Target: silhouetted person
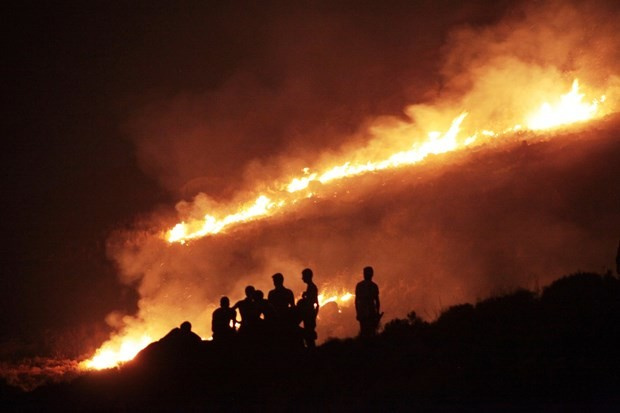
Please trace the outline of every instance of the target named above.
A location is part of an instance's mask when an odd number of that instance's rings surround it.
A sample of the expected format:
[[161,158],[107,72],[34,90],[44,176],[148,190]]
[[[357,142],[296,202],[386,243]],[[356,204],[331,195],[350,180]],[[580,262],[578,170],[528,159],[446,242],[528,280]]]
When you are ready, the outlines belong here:
[[319,311],[318,292],[318,288],[313,282],[313,271],[309,268],[307,268],[302,271],[302,280],[307,286],[306,290],[302,295],[302,299],[299,301],[297,306],[300,318],[303,323],[303,336],[305,344],[309,348],[314,348],[317,337],[316,328],[316,319]]
[[230,342],[234,336],[235,332],[236,312],[234,309],[230,308],[230,302],[228,297],[225,296],[220,299],[220,307],[215,310],[212,315],[212,324],[213,340],[216,342]]
[[368,266],[363,269],[363,274],[364,280],[359,282],[356,286],[355,297],[356,317],[360,324],[360,337],[370,337],[376,334],[381,316],[380,310],[379,291],[378,285],[371,280],[375,272],[372,267]]
[[262,290],[255,290],[254,297],[258,313],[259,319],[268,322],[273,322],[275,315],[275,311],[272,305],[264,298],[264,294]]
[[255,290],[254,295],[254,299],[258,313],[259,318],[254,333],[255,333],[254,337],[259,340],[259,344],[263,346],[271,343],[274,337],[275,323],[275,312],[268,300],[264,298],[264,293],[260,290]]
[[616,270],[618,275],[620,275],[620,241],[619,241],[617,253],[616,258]]
[[203,351],[203,341],[198,335],[191,331],[192,327],[190,321],[184,321],[180,326],[174,328],[159,340],[148,345],[138,356],[139,363],[146,363],[159,366],[174,365],[178,363],[193,363],[195,359]]
[[190,329],[192,328],[190,321],[185,321],[178,327],[173,329],[165,336],[158,341],[161,349],[170,356],[179,358],[188,357],[192,357],[202,348],[202,339]]
[[190,343],[193,342],[202,342],[201,338],[191,330],[192,327],[190,321],[184,321],[180,326],[173,329],[165,336],[161,340],[165,341],[186,342]]
[[277,273],[272,276],[274,287],[268,294],[268,301],[273,308],[277,316],[281,320],[289,320],[291,312],[295,305],[294,293],[283,285],[284,279],[283,275],[281,273]]
[[255,332],[258,326],[260,319],[260,313],[255,298],[255,288],[250,285],[245,288],[246,297],[235,304],[232,308],[234,310],[238,309],[241,317],[241,324],[239,330],[240,334],[251,334]]

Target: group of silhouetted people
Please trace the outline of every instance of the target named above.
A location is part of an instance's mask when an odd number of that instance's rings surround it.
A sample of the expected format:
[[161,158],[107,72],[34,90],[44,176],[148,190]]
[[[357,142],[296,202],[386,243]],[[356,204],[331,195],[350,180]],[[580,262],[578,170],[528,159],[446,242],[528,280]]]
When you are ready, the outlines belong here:
[[[236,343],[258,343],[284,347],[304,347],[311,349],[316,346],[317,334],[316,329],[319,310],[318,289],[313,280],[313,273],[310,268],[306,268],[301,272],[302,280],[306,285],[306,289],[296,302],[293,291],[284,286],[284,276],[280,273],[272,274],[274,288],[270,290],[266,299],[263,292],[250,285],[245,287],[245,297],[231,306],[229,298],[225,296],[220,298],[220,306],[212,314],[212,330],[214,343],[225,345]],[[363,280],[356,284],[355,301],[356,317],[360,325],[360,337],[373,337],[377,332],[382,315],[380,311],[379,288],[372,280],[374,273],[373,267],[368,266],[363,269]],[[163,337],[160,343],[183,347],[202,342],[200,337],[191,331],[191,324],[187,320]],[[236,319],[239,313],[240,320]]]
[[[302,345],[308,348],[315,348],[317,337],[316,329],[319,310],[318,289],[313,280],[313,272],[309,267],[301,272],[302,280],[306,285],[306,289],[296,303],[293,291],[284,286],[284,276],[279,272],[272,276],[274,287],[265,298],[263,292],[250,285],[245,288],[245,297],[232,306],[228,297],[221,297],[219,308],[212,313],[212,329],[214,342],[225,344],[233,342],[238,337],[248,341],[257,340],[268,340],[274,344]],[[363,269],[363,280],[357,283],[355,290],[355,300],[356,318],[360,325],[360,337],[367,338],[376,335],[383,314],[380,310],[379,288],[372,280],[374,273],[373,267],[368,266]],[[191,324],[186,321],[174,329],[160,341],[187,345],[201,342],[200,337],[191,331]],[[620,276],[620,241],[616,257],[616,271]],[[241,318],[237,321],[237,310]]]
[[[245,297],[231,307],[229,297],[222,297],[220,301],[220,307],[213,312],[212,321],[213,340],[217,343],[229,343],[236,337],[247,341],[268,340],[276,344],[293,346],[297,344],[302,344],[309,348],[314,348],[317,337],[316,330],[316,320],[319,310],[318,289],[313,280],[313,271],[309,268],[302,270],[302,280],[307,286],[300,299],[296,303],[293,291],[284,286],[284,277],[281,273],[277,273],[272,276],[274,287],[265,298],[264,293],[250,285],[245,288]],[[237,321],[237,311],[241,320]]]
[[[301,271],[302,281],[307,285],[299,300],[295,301],[295,296],[291,289],[284,286],[284,276],[280,273],[276,273],[272,277],[274,287],[265,298],[264,293],[250,285],[245,288],[245,298],[231,306],[229,298],[224,296],[220,300],[220,307],[213,312],[212,319],[213,340],[217,343],[230,343],[237,337],[244,340],[266,340],[284,345],[303,345],[310,349],[315,347],[317,338],[316,327],[319,310],[318,289],[313,280],[313,272],[309,267]],[[360,324],[360,336],[367,337],[375,335],[381,318],[378,286],[372,281],[373,267],[364,267],[364,280],[357,284],[355,302],[357,319]],[[237,321],[237,310],[241,319]]]
[[[316,330],[316,320],[319,310],[319,290],[312,280],[312,271],[309,267],[301,271],[301,278],[306,285],[306,289],[299,300],[295,303],[295,296],[292,291],[284,286],[284,276],[280,273],[276,273],[272,277],[274,287],[265,298],[263,292],[249,285],[245,288],[245,297],[231,307],[229,297],[221,297],[220,302],[220,307],[214,311],[211,326],[213,333],[213,340],[217,343],[229,343],[236,335],[245,340],[268,340],[276,344],[293,346],[297,344],[302,344],[309,349],[315,347],[317,337]],[[237,320],[237,309],[242,320]]]

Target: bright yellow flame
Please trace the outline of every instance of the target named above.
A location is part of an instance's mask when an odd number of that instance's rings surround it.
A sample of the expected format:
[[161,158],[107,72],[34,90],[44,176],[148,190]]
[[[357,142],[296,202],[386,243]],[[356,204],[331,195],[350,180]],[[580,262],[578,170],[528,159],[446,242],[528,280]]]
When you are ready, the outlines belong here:
[[534,130],[548,129],[577,122],[588,120],[594,117],[600,102],[604,102],[605,98],[604,96],[589,103],[583,102],[584,94],[579,92],[579,84],[576,78],[572,85],[571,91],[566,94],[561,96],[559,100],[555,105],[545,102],[537,112],[529,117],[527,123],[529,129]]
[[100,348],[91,359],[83,361],[80,365],[80,368],[100,370],[116,367],[122,363],[131,360],[144,348],[153,341],[148,335],[144,335],[138,339],[126,338],[115,347],[108,343]]
[[349,292],[342,292],[330,291],[330,292],[319,294],[318,298],[319,302],[319,306],[322,306],[330,302],[336,302],[340,306],[344,306],[344,307],[348,306],[349,302],[354,295]]
[[[395,168],[415,164],[422,161],[432,154],[441,154],[469,146],[478,141],[480,137],[496,139],[502,135],[514,133],[524,128],[520,123],[499,132],[487,129],[475,132],[460,143],[458,137],[462,124],[468,113],[463,112],[453,120],[448,130],[444,133],[435,131],[429,133],[426,141],[413,145],[411,149],[397,152],[382,160],[352,163],[347,162],[327,168],[322,171],[310,172],[310,168],[304,168],[304,175],[292,178],[287,184],[274,186],[279,189],[270,189],[270,194],[275,200],[263,194],[258,195],[256,199],[238,207],[236,212],[229,214],[206,214],[203,219],[197,219],[179,223],[166,233],[165,238],[170,243],[184,243],[189,240],[219,233],[234,225],[273,215],[300,200],[315,195],[307,189],[312,183],[324,185],[331,182],[371,172]],[[569,92],[560,96],[556,104],[544,103],[537,112],[529,116],[526,123],[529,130],[549,129],[594,118],[600,105],[605,101],[605,96],[588,103],[583,102],[584,94],[579,92],[579,82],[575,79]]]
[[284,190],[276,192],[280,199],[275,201],[263,194],[259,195],[255,201],[244,205],[236,212],[219,218],[210,214],[206,214],[203,219],[179,223],[166,233],[165,239],[171,243],[177,242],[184,243],[189,240],[203,237],[207,235],[216,234],[235,224],[243,223],[274,214],[290,203],[294,203],[311,195],[303,191],[313,182],[324,184],[337,180],[355,176],[369,172],[382,170],[414,164],[421,161],[431,154],[439,154],[455,150],[458,146],[457,137],[461,124],[468,113],[463,113],[454,119],[448,131],[442,135],[438,132],[431,132],[427,141],[407,151],[399,152],[382,161],[353,164],[349,162],[331,168],[321,173],[309,173],[306,168],[306,176],[293,178],[289,184],[283,186]]
[[230,225],[250,221],[262,216],[268,215],[270,211],[276,207],[280,207],[284,205],[284,200],[280,200],[277,204],[265,195],[260,195],[252,204],[241,209],[236,213],[227,215],[219,219],[212,215],[206,214],[203,220],[193,220],[188,223],[182,222],[178,224],[168,232],[167,240],[170,242],[184,242],[191,239],[198,238],[211,234],[217,234]]
[[299,191],[307,188],[311,182],[316,180],[317,174],[313,173],[308,176],[301,178],[293,178],[291,182],[287,186],[287,191],[291,193]]

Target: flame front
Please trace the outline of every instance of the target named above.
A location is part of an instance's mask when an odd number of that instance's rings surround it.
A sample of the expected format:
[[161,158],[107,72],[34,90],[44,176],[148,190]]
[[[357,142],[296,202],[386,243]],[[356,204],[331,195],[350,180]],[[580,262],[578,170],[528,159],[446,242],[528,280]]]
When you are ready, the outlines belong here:
[[[100,370],[114,368],[124,363],[133,359],[138,353],[155,340],[148,334],[133,334],[130,330],[126,334],[117,336],[98,349],[93,357],[80,363],[79,368],[86,370]],[[337,303],[339,307],[348,307],[354,295],[347,291],[342,289],[329,287],[325,288],[321,288],[322,293],[318,295],[319,307],[331,302]],[[164,332],[167,326],[159,326],[158,331]]]
[[407,151],[395,153],[388,158],[377,162],[355,163],[347,162],[330,168],[320,173],[312,173],[302,177],[294,177],[288,184],[278,185],[278,189],[274,191],[278,196],[276,201],[261,193],[254,201],[243,204],[236,212],[227,215],[213,214],[206,214],[203,219],[179,223],[166,233],[165,239],[171,243],[177,242],[181,243],[208,235],[216,234],[234,225],[273,215],[288,206],[313,195],[307,188],[314,183],[324,184],[374,171],[379,171],[414,164],[421,161],[431,154],[439,154],[455,150],[459,146],[456,140],[461,124],[468,114],[464,112],[454,119],[448,131],[443,134],[436,132],[429,133],[428,140],[421,145],[418,145]]
[[[254,200],[243,203],[237,207],[233,205],[226,206],[220,211],[209,211],[200,219],[192,219],[178,223],[164,235],[165,239],[171,243],[182,243],[209,235],[218,234],[236,225],[276,215],[301,200],[315,195],[315,189],[333,182],[367,173],[402,167],[419,163],[429,156],[450,152],[470,146],[476,142],[484,143],[484,139],[496,138],[525,129],[520,123],[506,128],[498,132],[488,129],[474,132],[465,138],[459,139],[459,132],[468,112],[462,111],[452,122],[448,129],[443,133],[435,131],[429,132],[426,141],[415,144],[408,150],[395,152],[383,159],[360,162],[347,161],[318,171],[311,172],[310,168],[304,168],[303,175],[290,178],[286,183],[273,185],[269,192],[269,196],[263,193],[257,195]],[[561,126],[592,119],[600,115],[599,107],[605,100],[605,95],[588,103],[583,101],[585,94],[579,92],[579,80],[575,79],[569,92],[559,97],[554,104],[543,102],[539,110],[528,116],[526,120],[527,130],[535,131],[553,129]],[[235,212],[229,213],[221,212],[231,210]]]
[[131,360],[144,348],[153,341],[148,335],[144,335],[138,339],[128,338],[119,343],[115,348],[110,344],[102,346],[95,354],[92,358],[81,363],[81,367],[88,369],[93,369],[98,370],[110,368],[117,366],[121,363]]

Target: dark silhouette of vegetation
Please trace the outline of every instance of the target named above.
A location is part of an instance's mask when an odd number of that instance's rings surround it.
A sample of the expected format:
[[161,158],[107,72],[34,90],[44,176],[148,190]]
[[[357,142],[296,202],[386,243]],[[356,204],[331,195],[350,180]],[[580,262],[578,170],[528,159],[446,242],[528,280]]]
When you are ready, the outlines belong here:
[[558,280],[538,293],[522,290],[476,303],[458,305],[447,309],[433,323],[425,322],[412,311],[407,318],[389,321],[379,335],[363,339],[329,340],[312,351],[300,347],[250,346],[238,341],[226,346],[204,341],[199,351],[194,348],[188,353],[177,347],[172,350],[144,351],[133,361],[120,369],[88,374],[69,383],[49,385],[28,393],[19,393],[5,385],[0,388],[5,410],[124,411],[423,411],[614,411],[620,404],[620,280],[610,274],[578,273]]

